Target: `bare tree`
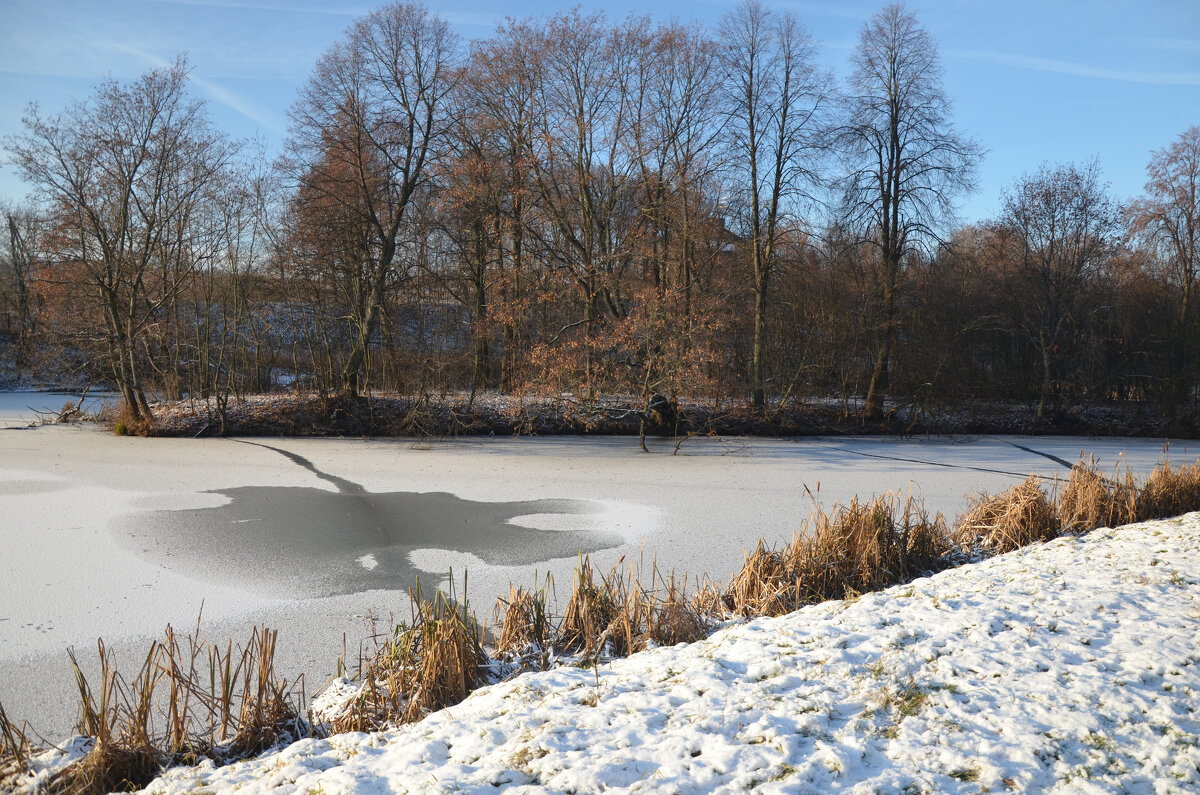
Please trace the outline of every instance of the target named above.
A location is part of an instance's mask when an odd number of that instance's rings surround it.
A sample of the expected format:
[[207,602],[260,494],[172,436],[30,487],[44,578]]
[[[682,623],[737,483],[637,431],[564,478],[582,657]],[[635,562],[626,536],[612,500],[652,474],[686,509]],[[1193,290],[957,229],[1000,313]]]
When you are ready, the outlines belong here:
[[781,243],[788,234],[803,233],[796,212],[813,187],[819,183],[818,164],[828,139],[825,118],[833,97],[832,76],[815,65],[816,45],[792,13],[768,11],[758,0],[745,0],[721,22],[727,68],[728,120],[727,128],[733,161],[738,174],[734,181],[744,189],[742,218],[749,249],[752,294],[754,303],[751,366],[752,403],[759,411],[765,407],[764,326],[771,280],[778,267]]
[[33,207],[12,207],[5,205],[0,213],[5,217],[6,229],[0,239],[0,309],[10,313],[11,325],[10,332],[15,340],[15,363],[20,370],[29,364],[30,344],[34,329],[34,311],[32,295],[33,280],[36,276],[36,254],[44,225],[40,216]]
[[[646,73],[641,81],[634,128],[644,197],[643,206],[653,228],[650,257],[652,279],[661,292],[671,283],[682,291],[685,317],[690,311],[699,262],[699,229],[705,216],[711,214],[711,189],[719,163],[718,144],[723,122],[721,105],[722,95],[721,48],[701,30],[674,24],[657,29],[650,49],[651,57],[641,60]],[[667,260],[671,248],[678,251],[673,269]]]
[[147,335],[186,285],[191,273],[187,256],[169,263],[167,258],[193,224],[193,214],[206,189],[232,156],[235,148],[211,128],[202,104],[187,97],[187,64],[181,57],[171,66],[151,71],[126,85],[112,80],[103,82],[89,101],[72,103],[63,114],[47,118],[33,105],[24,118],[25,134],[8,140],[8,148],[26,180],[35,186],[51,220],[46,244],[56,264],[81,273],[84,282],[94,291],[109,372],[135,420],[150,414],[144,391]]
[[380,324],[385,303],[396,284],[414,265],[400,257],[410,202],[430,178],[430,165],[445,154],[450,122],[445,101],[454,84],[457,40],[445,21],[417,5],[398,3],[382,7],[351,26],[344,39],[321,58],[292,111],[291,133],[285,165],[300,191],[300,201],[320,201],[324,219],[345,224],[345,233],[358,238],[352,280],[347,283],[352,341],[342,372],[342,390],[349,395],[358,395],[362,387],[370,342]]
[[645,58],[644,19],[631,19],[619,27],[608,28],[602,14],[585,16],[576,10],[549,19],[535,33],[538,46],[532,149],[529,160],[538,215],[531,226],[544,264],[572,283],[578,297],[578,308],[551,336],[553,342],[583,338],[580,351],[583,386],[589,400],[594,395],[595,339],[608,320],[620,320],[629,310],[622,293],[622,282],[640,245],[643,219],[633,200],[639,171],[632,130],[641,59]]
[[1200,264],[1200,126],[1191,126],[1168,148],[1154,151],[1147,167],[1146,196],[1134,202],[1128,210],[1131,233],[1155,254],[1167,277],[1179,290],[1172,366],[1177,369],[1180,392],[1187,393],[1195,381],[1195,366],[1190,356],[1194,333],[1193,289]]
[[848,122],[839,139],[852,164],[847,182],[846,209],[850,223],[864,232],[864,240],[877,249],[881,269],[880,282],[881,321],[874,364],[863,410],[870,418],[880,415],[889,380],[889,369],[897,333],[895,325],[898,280],[907,251],[922,242],[938,238],[938,225],[952,214],[954,196],[974,188],[975,167],[982,154],[978,146],[955,130],[950,121],[950,104],[942,86],[942,67],[934,40],[902,5],[889,5],[876,14],[864,27],[852,59],[854,70],[849,79]]
[[1018,279],[1014,295],[1021,310],[1021,323],[1041,355],[1042,375],[1037,418],[1044,419],[1046,406],[1055,391],[1059,352],[1069,328],[1080,325],[1088,308],[1083,298],[1083,287],[1098,274],[1109,251],[1119,223],[1119,213],[1100,178],[1099,164],[1094,161],[1081,168],[1071,165],[1043,168],[1020,181],[1006,196],[1000,223],[1015,249],[1010,255]]

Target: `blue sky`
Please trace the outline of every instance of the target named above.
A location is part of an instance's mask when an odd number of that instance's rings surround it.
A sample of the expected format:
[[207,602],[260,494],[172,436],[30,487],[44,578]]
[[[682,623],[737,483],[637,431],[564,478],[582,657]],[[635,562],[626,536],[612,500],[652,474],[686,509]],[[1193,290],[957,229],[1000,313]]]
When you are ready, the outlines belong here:
[[[1166,146],[1189,125],[1200,124],[1200,0],[1146,0],[1142,2],[1038,0],[916,0],[907,4],[938,42],[958,127],[977,139],[988,152],[980,170],[980,190],[962,202],[960,214],[967,222],[991,217],[999,210],[1001,190],[1043,162],[1081,161],[1097,156],[1115,196],[1122,200],[1140,193],[1150,150]],[[261,137],[269,153],[277,150],[286,132],[287,110],[320,53],[339,39],[350,21],[373,8],[374,3],[300,0],[0,0],[0,136],[19,132],[26,103],[36,100],[46,112],[57,112],[72,98],[86,97],[100,77],[130,78],[185,51],[192,62],[194,92],[209,102],[214,123],[236,137]],[[821,59],[842,77],[863,24],[883,3],[843,0],[839,2],[768,2],[769,7],[793,8],[821,45]],[[431,0],[428,5],[451,21],[465,40],[487,37],[498,19],[566,10],[570,3]],[[605,10],[612,19],[639,12],[716,26],[732,0],[668,0],[652,4],[589,1],[581,4],[585,10]],[[10,166],[0,170],[0,198],[20,199],[27,190]]]

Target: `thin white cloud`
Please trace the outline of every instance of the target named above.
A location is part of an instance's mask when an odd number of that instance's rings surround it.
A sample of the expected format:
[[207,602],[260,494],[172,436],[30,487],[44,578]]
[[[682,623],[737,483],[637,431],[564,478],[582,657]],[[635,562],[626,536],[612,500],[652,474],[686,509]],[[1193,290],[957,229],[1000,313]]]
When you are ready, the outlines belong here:
[[[265,129],[275,133],[282,133],[282,128],[278,121],[264,114],[251,103],[238,94],[217,83],[192,74],[190,81],[217,102],[255,122]],[[109,46],[119,51],[141,58],[156,67],[171,66],[170,62],[156,55],[120,42],[110,42]]]
[[1139,40],[1141,44],[1155,49],[1200,54],[1200,40],[1173,38],[1159,38],[1147,37]]
[[1200,73],[1142,71],[1106,68],[1059,60],[990,51],[968,50],[952,50],[946,54],[951,57],[959,57],[992,62],[1031,70],[1071,75],[1080,77],[1146,84],[1200,86]]

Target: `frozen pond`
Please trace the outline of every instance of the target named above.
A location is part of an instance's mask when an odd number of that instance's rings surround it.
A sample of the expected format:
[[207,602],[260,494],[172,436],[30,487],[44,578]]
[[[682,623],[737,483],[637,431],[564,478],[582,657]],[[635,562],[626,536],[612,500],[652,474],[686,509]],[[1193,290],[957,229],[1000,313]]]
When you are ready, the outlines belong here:
[[278,628],[281,671],[306,674],[310,694],[331,674],[345,635],[353,652],[368,615],[408,617],[405,591],[419,577],[426,588],[469,570],[469,598],[482,615],[511,582],[529,586],[548,571],[555,579],[560,611],[569,592],[572,569],[581,551],[605,568],[622,558],[686,575],[727,579],[758,539],[785,542],[801,527],[816,497],[824,503],[909,488],[951,519],[964,509],[968,493],[1003,490],[1031,472],[1059,475],[1083,453],[1095,454],[1103,467],[1123,462],[1143,476],[1160,460],[1191,461],[1200,450],[1196,443],[1156,440],[988,437],[931,440],[858,438],[691,440],[673,457],[673,445],[661,441],[645,456],[631,438],[536,438],[433,441],[310,439],[128,439],[85,427],[0,428],[0,618],[0,699],[10,716],[28,719],[51,736],[66,732],[75,718],[66,648],[74,645],[83,660],[93,657],[96,637],[103,637],[127,666],[136,666],[147,642],[167,625],[192,627],[202,606],[205,636],[242,639],[256,622]]
[[56,391],[25,391],[21,392],[0,392],[0,429],[19,427],[26,427],[57,415],[68,403],[73,406],[79,405],[83,412],[94,412],[117,400],[117,394],[102,392],[76,393]]

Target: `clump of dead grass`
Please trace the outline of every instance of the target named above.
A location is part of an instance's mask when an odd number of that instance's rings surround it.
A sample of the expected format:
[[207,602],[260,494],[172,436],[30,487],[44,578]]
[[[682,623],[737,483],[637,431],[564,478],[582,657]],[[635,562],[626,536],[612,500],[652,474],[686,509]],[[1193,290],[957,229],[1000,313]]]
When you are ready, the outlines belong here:
[[[261,751],[281,741],[297,739],[307,733],[307,725],[298,715],[303,696],[274,674],[275,631],[255,629],[245,646],[220,648],[200,641],[198,624],[196,632],[181,640],[169,626],[163,640],[153,642],[132,680],[119,673],[113,654],[101,639],[97,644],[98,673],[90,679],[73,650],[69,651],[80,702],[79,734],[92,742],[87,755],[54,774],[47,787],[54,793],[97,793],[140,788],[170,764],[194,763],[203,757],[226,763]],[[0,709],[0,760],[13,759],[24,770],[32,748],[23,726],[19,731]]]
[[1134,510],[1138,521],[1172,517],[1200,509],[1200,460],[1193,464],[1173,467],[1168,463],[1160,465],[1155,468],[1137,493]]
[[961,544],[969,548],[979,547],[991,553],[1001,554],[1041,541],[1053,540],[1060,534],[1061,524],[1054,504],[1041,489],[1039,476],[1030,475],[1025,481],[997,495],[984,494],[971,499],[969,509],[960,522],[957,534]]
[[940,513],[931,518],[911,495],[901,503],[899,494],[886,494],[861,503],[856,497],[847,505],[835,505],[828,511],[817,505],[804,530],[782,549],[769,549],[761,540],[753,553],[747,555],[741,569],[732,577],[723,597],[724,606],[737,616],[782,615],[810,603],[843,598],[886,587],[941,567],[950,546],[945,520]]
[[0,789],[5,789],[8,782],[13,782],[29,770],[29,761],[34,748],[29,736],[31,730],[27,722],[17,723],[9,717],[0,703]]
[[1072,467],[1068,480],[1059,493],[1055,508],[1062,532],[1086,532],[1102,526],[1114,527],[1134,521],[1136,517],[1136,501],[1138,490],[1131,473],[1125,472],[1123,478],[1118,470],[1111,479],[1101,474],[1095,460],[1082,461]]
[[151,418],[144,416],[136,417],[128,404],[123,403],[116,410],[102,411],[98,416],[101,422],[109,423],[115,435],[122,436],[148,436],[154,431],[154,423]]
[[572,591],[557,632],[557,641],[562,650],[578,653],[587,660],[601,656],[625,656],[653,645],[672,645],[699,639],[705,635],[707,622],[687,590],[687,578],[662,572],[654,559],[647,577],[643,578],[641,561],[622,567],[624,556],[605,575],[597,571],[587,556],[582,556],[575,570]]
[[[779,549],[760,541],[725,587],[707,578],[689,596],[686,578],[661,572],[655,559],[645,579],[642,565],[618,560],[605,575],[581,555],[565,611],[557,622],[547,605],[551,579],[529,591],[510,586],[509,598],[497,601],[495,655],[517,670],[546,669],[559,651],[586,662],[703,638],[712,626],[727,618],[785,614],[813,602],[850,597],[903,582],[953,564],[955,547],[993,554],[1101,526],[1177,515],[1200,507],[1200,463],[1183,467],[1159,466],[1140,487],[1130,475],[1105,477],[1093,461],[1077,463],[1056,498],[1048,497],[1036,475],[996,496],[979,495],[952,534],[940,513],[931,518],[917,501],[893,493],[815,511],[801,532]],[[167,764],[211,758],[221,763],[257,752],[276,742],[310,730],[300,718],[293,689],[274,674],[275,632],[256,629],[245,647],[215,647],[199,642],[198,631],[180,639],[169,626],[163,641],[154,643],[133,680],[121,678],[104,643],[98,643],[100,673],[94,690],[72,653],[81,705],[80,732],[94,741],[91,753],[50,780],[53,792],[93,792],[140,786]],[[374,634],[375,650],[359,661],[358,690],[329,722],[333,732],[366,731],[413,721],[458,702],[496,676],[497,668],[483,644],[486,634],[465,602],[439,590],[431,600],[422,599],[419,584],[410,594],[413,616],[384,635]],[[26,725],[16,726],[0,707],[0,777],[25,770],[32,750]]]
[[546,584],[535,588],[531,591],[510,584],[510,593],[507,599],[498,599],[494,609],[494,615],[500,629],[495,646],[497,654],[518,658],[526,668],[535,659],[539,670],[545,670],[549,662],[549,651],[552,645],[554,629],[547,603],[550,582],[548,577]]
[[[563,649],[580,653],[586,657],[595,657],[603,650],[605,643],[614,633],[617,621],[627,603],[627,590],[625,581],[615,565],[607,577],[595,570],[589,556],[582,556],[574,571],[572,590],[559,627],[558,638]],[[624,616],[627,624],[631,617]]]
[[432,599],[422,599],[419,586],[409,594],[412,607],[411,621],[398,624],[388,637],[380,640],[376,649],[360,668],[357,677],[361,683],[358,693],[330,723],[334,732],[365,731],[419,720],[429,713],[460,702],[475,689],[488,681],[490,660],[483,647],[483,632],[467,604],[457,602],[452,595],[438,590]]
[[648,591],[642,590],[642,598],[648,602],[646,611],[647,621],[643,635],[644,641],[663,646],[694,642],[706,636],[709,622],[706,618],[707,614],[699,610],[695,599],[688,596],[686,576],[678,579],[674,571],[664,576],[655,565],[652,575],[652,588]]

